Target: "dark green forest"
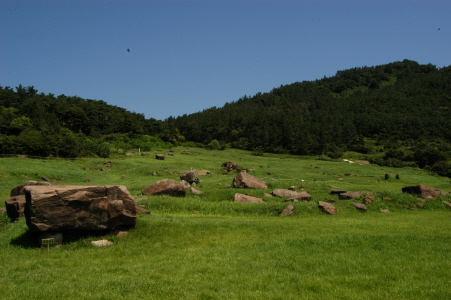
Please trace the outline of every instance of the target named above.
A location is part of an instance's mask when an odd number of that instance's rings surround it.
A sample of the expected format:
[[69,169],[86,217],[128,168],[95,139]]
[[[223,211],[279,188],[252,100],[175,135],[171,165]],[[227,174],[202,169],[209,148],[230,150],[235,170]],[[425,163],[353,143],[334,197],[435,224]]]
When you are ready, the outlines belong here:
[[414,167],[427,168],[442,175],[451,177],[451,66],[439,68],[431,64],[422,65],[409,59],[378,66],[360,67],[339,71],[333,76],[311,81],[296,82],[275,88],[269,92],[243,97],[220,108],[213,107],[197,113],[169,118],[165,120],[145,119],[143,114],[136,113],[99,101],[67,96],[40,93],[33,87],[0,87],[0,153],[5,154],[23,154],[39,156],[74,157],[94,155],[108,157],[113,149],[124,148],[139,148],[146,151],[154,145],[178,145],[203,146],[217,150],[231,147],[249,150],[258,155],[265,153],[286,153],[298,155],[313,155],[335,159],[350,151],[362,153],[374,163],[398,167]]

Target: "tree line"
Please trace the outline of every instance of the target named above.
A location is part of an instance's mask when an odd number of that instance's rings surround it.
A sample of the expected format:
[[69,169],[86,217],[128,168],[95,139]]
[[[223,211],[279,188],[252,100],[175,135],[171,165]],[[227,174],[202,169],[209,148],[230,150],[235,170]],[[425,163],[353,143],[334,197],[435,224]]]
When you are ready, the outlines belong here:
[[154,145],[186,144],[217,149],[228,147],[250,150],[257,154],[265,152],[305,155],[322,155],[336,159],[348,150],[367,154],[370,159],[379,164],[429,168],[451,177],[451,168],[449,164],[451,145],[451,66],[440,68],[430,64],[422,65],[409,59],[378,66],[353,68],[339,71],[333,76],[311,81],[297,82],[275,88],[269,92],[243,97],[219,108],[213,107],[193,114],[167,118],[166,120],[146,119],[143,114],[136,113],[99,101],[70,96],[39,93],[34,87],[0,87],[0,153],[22,153],[30,155],[72,157],[92,155],[108,156],[113,148],[135,148],[149,149]]

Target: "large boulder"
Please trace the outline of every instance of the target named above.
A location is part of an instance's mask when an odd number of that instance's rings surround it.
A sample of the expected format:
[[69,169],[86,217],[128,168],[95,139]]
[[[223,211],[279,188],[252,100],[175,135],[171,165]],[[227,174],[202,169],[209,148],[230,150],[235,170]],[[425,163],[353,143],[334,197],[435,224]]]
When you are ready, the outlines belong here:
[[182,197],[186,195],[186,190],[184,185],[182,182],[171,179],[163,179],[147,187],[142,190],[142,194],[147,195],[158,195],[165,194],[173,196],[182,196]]
[[194,171],[188,171],[179,176],[181,180],[183,180],[187,181],[189,184],[198,183],[200,182],[198,172],[197,170],[192,170]]
[[262,181],[256,177],[249,174],[245,172],[241,172],[233,179],[233,183],[234,187],[244,188],[259,189],[264,189],[268,188],[266,183]]
[[234,202],[251,203],[259,203],[263,202],[263,199],[256,197],[242,194],[236,193],[234,196]]
[[12,189],[10,193],[10,197],[12,197],[20,195],[24,195],[24,191],[23,191],[26,186],[42,185],[47,186],[51,185],[52,184],[48,182],[34,181],[30,180]]
[[52,185],[50,186],[28,186],[24,188],[26,200],[25,211],[26,221],[29,228],[35,232],[83,230],[102,230],[115,229],[119,227],[133,227],[136,223],[136,210],[134,200],[124,185],[88,186]]
[[418,185],[414,186],[410,186],[402,188],[402,192],[411,194],[416,195],[422,198],[427,199],[429,198],[436,199],[441,195],[442,191],[440,190],[435,189],[435,188],[423,185]]
[[307,201],[311,200],[311,195],[306,192],[302,191],[299,192],[287,189],[276,189],[272,191],[272,195],[280,197],[290,197],[290,199],[307,200]]

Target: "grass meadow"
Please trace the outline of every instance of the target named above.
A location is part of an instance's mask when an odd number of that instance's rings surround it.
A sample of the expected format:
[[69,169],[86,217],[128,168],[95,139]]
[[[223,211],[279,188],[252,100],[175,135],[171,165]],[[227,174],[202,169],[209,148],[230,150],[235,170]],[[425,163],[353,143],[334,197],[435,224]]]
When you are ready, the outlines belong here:
[[[275,155],[254,156],[249,152],[231,149],[220,151],[175,147],[173,156],[167,156],[163,161],[155,159],[155,154],[168,151],[163,149],[106,159],[94,158],[73,160],[0,158],[0,194],[6,201],[12,188],[29,180],[41,180],[42,175],[55,179],[55,184],[88,185],[122,184],[148,209],[152,215],[138,215],[137,224],[126,237],[107,236],[87,236],[69,239],[59,248],[39,249],[23,218],[11,224],[4,213],[0,213],[0,266],[2,299],[289,299],[451,299],[451,230],[451,209],[442,204],[443,200],[451,201],[450,196],[424,202],[401,192],[403,186],[423,184],[450,192],[450,179],[432,175],[422,170],[397,169],[355,162],[318,160],[314,157]],[[210,171],[214,174],[200,176],[202,181],[196,187],[204,193],[180,198],[168,196],[141,196],[141,189],[164,178],[179,179],[180,173],[192,169]],[[246,168],[254,170],[249,172],[268,183],[268,190],[247,190],[228,187],[237,173],[227,174],[220,169],[224,161],[233,161]],[[287,188],[293,185],[304,185],[304,190],[312,195],[312,201],[293,203],[295,214],[287,217],[278,216],[287,203],[280,198],[263,196],[276,188]],[[359,212],[347,202],[329,194],[331,189],[376,191],[375,201],[366,213]],[[317,201],[336,199],[337,215],[326,215],[317,210]],[[233,203],[233,195],[238,192],[263,198],[264,203]],[[91,245],[91,240],[106,239],[114,242],[113,246],[97,248]],[[390,209],[391,213],[379,213],[380,208]]]

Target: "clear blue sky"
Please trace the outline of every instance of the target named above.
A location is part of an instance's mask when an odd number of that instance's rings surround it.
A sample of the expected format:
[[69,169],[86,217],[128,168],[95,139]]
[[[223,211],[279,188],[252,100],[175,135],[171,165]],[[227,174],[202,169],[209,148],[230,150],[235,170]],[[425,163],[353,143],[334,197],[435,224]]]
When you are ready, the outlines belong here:
[[334,1],[242,0],[238,1],[200,0],[163,0],[159,1],[113,0],[0,0],[0,86],[33,86],[40,92],[99,100],[157,119],[194,113],[214,106],[221,107],[246,95],[268,92],[275,87],[299,81],[314,80],[335,75],[336,71],[355,67],[372,66],[408,59],[424,64],[432,63],[440,68],[451,65],[451,1],[418,1],[376,0]]

